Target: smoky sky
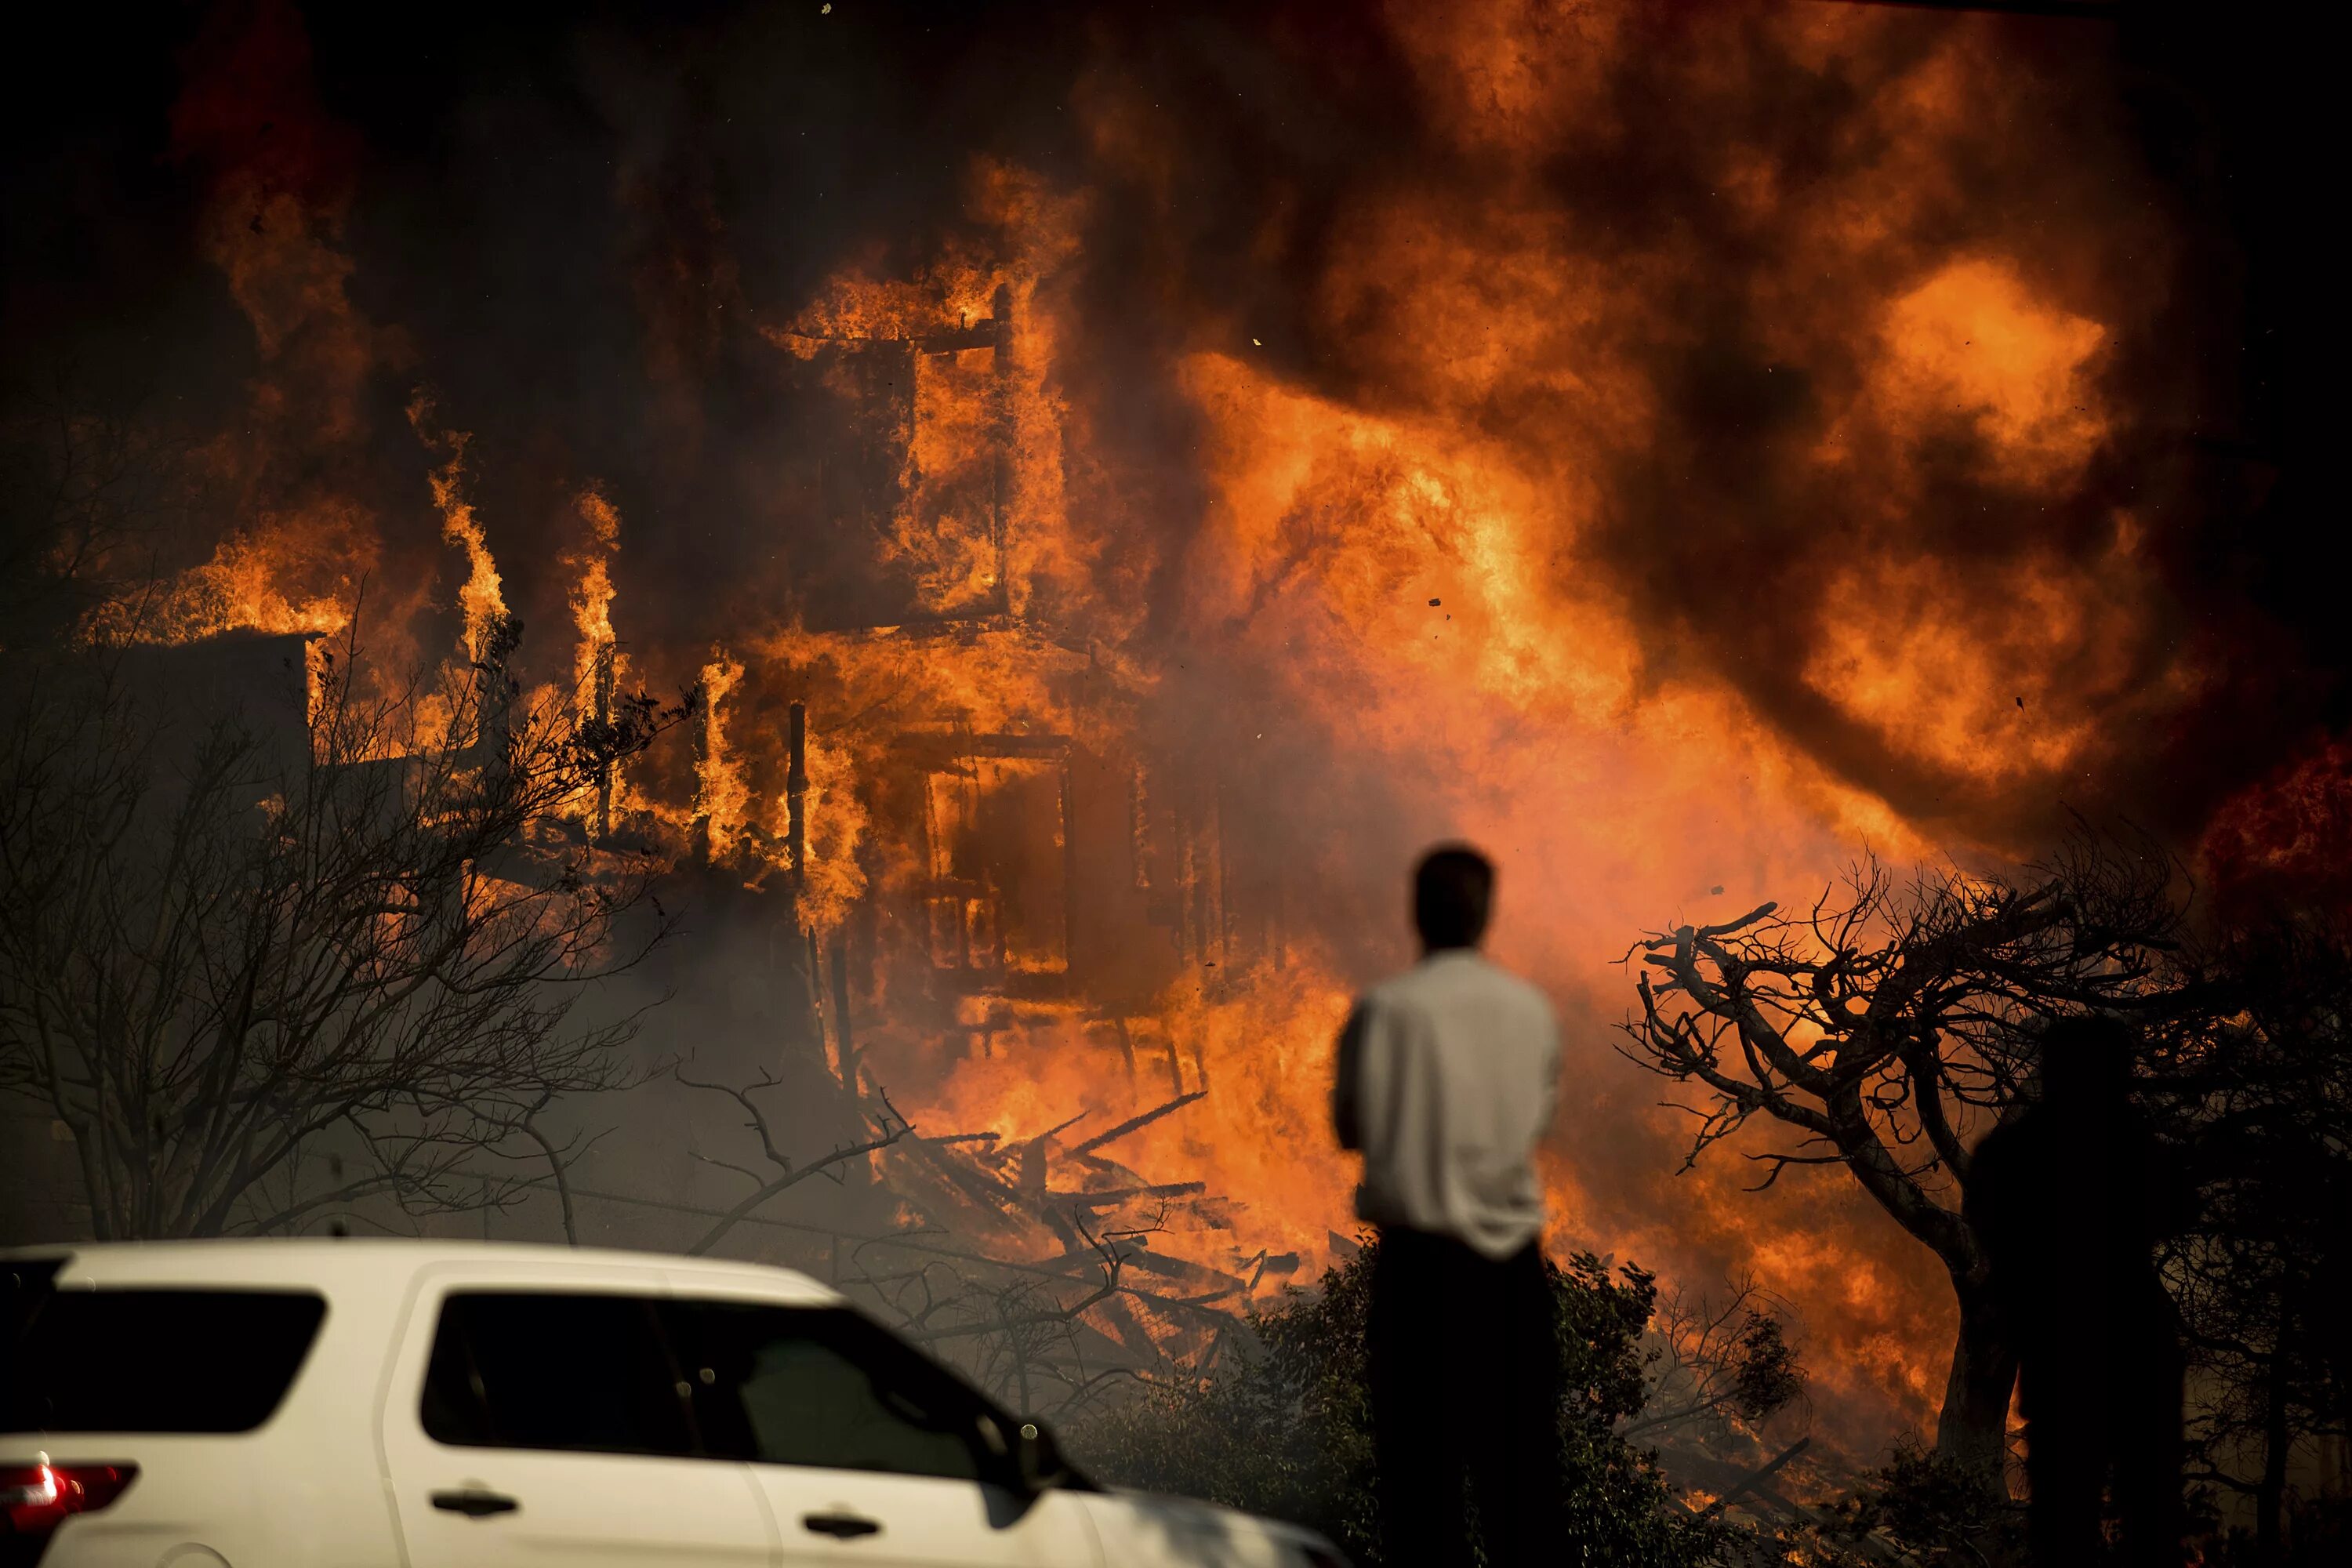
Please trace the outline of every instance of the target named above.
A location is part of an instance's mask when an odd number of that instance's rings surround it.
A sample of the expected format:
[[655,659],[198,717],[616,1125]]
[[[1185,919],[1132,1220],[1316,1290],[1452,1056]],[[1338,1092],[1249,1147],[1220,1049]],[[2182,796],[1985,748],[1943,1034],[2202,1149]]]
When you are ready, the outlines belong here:
[[[1377,8],[1342,5],[837,5],[304,8],[312,102],[256,109],[244,142],[342,193],[353,308],[387,329],[357,467],[367,489],[424,514],[421,465],[399,409],[419,383],[478,440],[477,497],[525,620],[560,614],[561,497],[590,477],[607,484],[628,523],[630,616],[649,644],[689,640],[732,592],[748,602],[776,585],[768,452],[781,435],[763,347],[739,321],[786,320],[845,265],[903,275],[957,236],[972,160],[994,157],[1092,190],[1076,284],[1085,343],[1060,364],[1144,513],[1178,531],[1198,520],[1197,419],[1167,368],[1208,332],[1249,339],[1291,383],[1365,408],[1409,408],[1417,394],[1383,358],[1378,292],[1339,319],[1318,300],[1362,199],[1404,182],[1477,189],[1486,174],[1449,139]],[[1582,121],[1546,152],[1544,185],[1596,258],[1680,258],[1650,295],[1671,333],[1628,326],[1623,348],[1657,395],[1655,438],[1614,458],[1589,561],[1633,607],[1659,675],[1702,665],[1829,767],[1921,821],[1993,830],[2070,805],[2124,812],[2188,839],[2215,802],[2342,721],[2341,578],[2318,567],[2335,531],[2326,376],[2341,315],[2317,281],[2314,49],[2287,25],[2136,5],[2120,21],[1978,16],[2015,79],[2022,117],[1955,159],[1941,222],[1957,246],[1991,225],[2030,249],[2037,205],[2154,235],[2137,308],[2103,367],[2126,413],[2067,492],[2028,512],[1958,448],[1905,526],[1948,559],[2000,562],[2030,546],[2084,551],[2117,504],[2142,507],[2163,592],[2132,661],[2191,647],[2214,678],[2068,799],[1990,800],[1901,756],[1806,688],[1791,658],[1813,587],[1849,541],[1799,455],[1819,433],[1834,363],[1795,374],[1773,362],[1773,324],[1738,288],[1775,246],[1704,188],[1712,153],[1728,139],[1756,145],[1799,184],[1870,155],[1850,140],[1858,99],[1955,19],[1927,11],[1874,34],[1873,57],[1808,69],[1753,8],[1675,7],[1642,20]],[[65,17],[8,103],[5,320],[13,375],[72,363],[196,425],[233,421],[254,358],[250,331],[198,246],[208,173],[171,117],[239,9],[174,6]],[[1148,104],[1170,177],[1125,179],[1088,157],[1079,96],[1093,89]],[[1694,29],[1738,35],[1750,54],[1737,91],[1713,92],[1685,69]],[[1138,548],[1140,591],[1163,619],[1181,602],[1181,551]],[[1539,444],[1547,410],[1532,400],[1480,413],[1501,439]]]

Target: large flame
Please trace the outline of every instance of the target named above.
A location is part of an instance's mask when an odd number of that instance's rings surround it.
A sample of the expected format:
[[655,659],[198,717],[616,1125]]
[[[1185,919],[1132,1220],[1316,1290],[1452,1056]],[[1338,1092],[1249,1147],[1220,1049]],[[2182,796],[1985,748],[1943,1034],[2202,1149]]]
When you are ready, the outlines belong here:
[[486,540],[481,521],[467,495],[465,460],[469,434],[436,428],[436,410],[432,397],[421,392],[409,405],[408,416],[420,439],[429,447],[447,454],[445,462],[427,475],[434,501],[442,515],[444,537],[464,553],[467,573],[457,593],[464,621],[463,648],[468,658],[478,663],[488,660],[508,614],[500,574]]
[[[589,535],[584,545],[566,559],[578,575],[570,598],[578,641],[573,671],[575,693],[591,696],[601,679],[608,683],[624,679],[613,667],[616,638],[611,612],[615,591],[609,570],[619,543],[620,516],[602,489],[592,484],[581,490],[576,499],[577,512]],[[607,667],[600,675],[600,662]]]

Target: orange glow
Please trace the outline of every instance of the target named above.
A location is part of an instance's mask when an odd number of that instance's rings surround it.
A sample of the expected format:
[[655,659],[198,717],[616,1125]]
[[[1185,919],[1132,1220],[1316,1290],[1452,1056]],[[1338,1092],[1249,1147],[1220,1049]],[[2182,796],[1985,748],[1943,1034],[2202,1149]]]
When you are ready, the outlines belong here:
[[1901,751],[1948,771],[1996,783],[2063,773],[2096,757],[2106,737],[2106,707],[2133,678],[2127,633],[2142,574],[2120,547],[2105,570],[2079,571],[2056,561],[2029,562],[1988,575],[1962,574],[1931,560],[1882,561],[1842,574],[1824,586],[1819,640],[1804,671],[1807,683]]
[[1879,416],[1929,425],[1941,416],[1971,420],[2003,473],[2024,483],[2048,483],[2065,479],[2089,457],[2106,430],[2105,416],[2090,375],[2093,359],[2106,333],[2099,324],[2034,299],[2011,267],[1996,261],[1972,259],[1950,263],[1891,305],[1885,329],[1885,352],[1874,387]]

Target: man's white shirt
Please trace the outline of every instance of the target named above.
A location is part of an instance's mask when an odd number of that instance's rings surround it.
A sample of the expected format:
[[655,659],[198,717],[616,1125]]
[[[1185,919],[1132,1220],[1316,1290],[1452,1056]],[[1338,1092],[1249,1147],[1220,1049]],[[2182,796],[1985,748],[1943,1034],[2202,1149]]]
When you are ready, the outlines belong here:
[[1543,1222],[1542,1197],[1532,1152],[1550,1124],[1557,1095],[1560,1040],[1552,1007],[1542,992],[1466,949],[1440,950],[1364,994],[1342,1035],[1334,1098],[1335,1121],[1364,1152],[1364,1176],[1357,1194],[1357,1214],[1367,1222],[1453,1237],[1490,1258],[1506,1258],[1536,1237]]

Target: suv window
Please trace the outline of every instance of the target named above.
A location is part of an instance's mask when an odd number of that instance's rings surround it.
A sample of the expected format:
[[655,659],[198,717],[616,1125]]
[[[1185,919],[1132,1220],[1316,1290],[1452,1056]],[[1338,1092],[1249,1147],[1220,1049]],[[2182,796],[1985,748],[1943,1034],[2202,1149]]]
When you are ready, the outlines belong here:
[[438,1442],[455,1446],[680,1456],[698,1452],[678,1374],[660,1337],[653,1299],[603,1294],[467,1291],[446,1296],[441,1310],[420,1412],[425,1432]]
[[284,1398],[318,1334],[327,1305],[316,1292],[188,1289],[53,1289],[48,1280],[54,1266],[36,1271],[19,1263],[0,1275],[0,1433],[110,1432],[221,1434],[250,1431],[269,1418]]
[[693,1389],[705,1439],[713,1452],[763,1462],[969,1480],[1010,1481],[1009,1433],[1003,1415],[953,1375],[852,1310],[680,1300],[668,1309],[675,1341]]

